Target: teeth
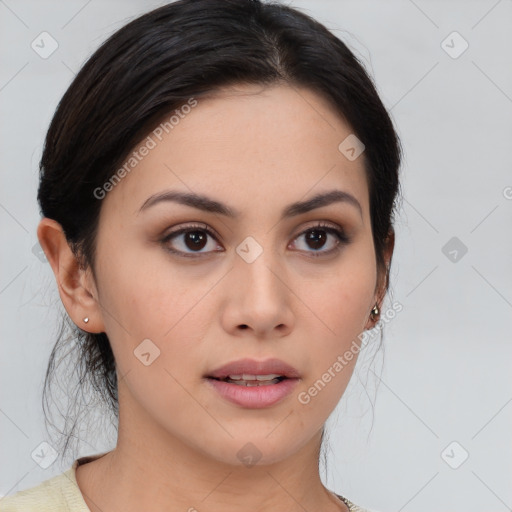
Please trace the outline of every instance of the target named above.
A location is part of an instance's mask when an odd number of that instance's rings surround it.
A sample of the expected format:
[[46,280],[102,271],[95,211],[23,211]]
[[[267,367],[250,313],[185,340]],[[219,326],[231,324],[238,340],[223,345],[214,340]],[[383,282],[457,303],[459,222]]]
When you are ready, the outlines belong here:
[[246,374],[242,374],[240,375],[230,375],[222,380],[229,383],[250,387],[255,386],[261,386],[277,384],[282,380],[281,375],[277,374],[258,375]]
[[260,375],[256,376],[256,379],[259,381],[273,380],[282,376],[278,375],[279,374],[270,374],[268,375]]
[[264,386],[276,384],[280,382],[279,379],[272,379],[274,380],[258,381],[249,381],[241,380],[235,381],[227,380],[226,382],[242,386],[250,387],[259,386]]
[[243,375],[229,375],[228,378],[232,380],[259,381],[264,381],[273,380],[281,376],[279,374],[257,375],[245,374],[241,374]]

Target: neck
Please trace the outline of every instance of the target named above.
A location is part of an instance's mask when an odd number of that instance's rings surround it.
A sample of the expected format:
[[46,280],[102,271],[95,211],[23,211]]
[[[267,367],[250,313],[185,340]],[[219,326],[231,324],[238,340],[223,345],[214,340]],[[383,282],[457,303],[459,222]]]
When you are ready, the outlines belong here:
[[284,459],[265,465],[258,464],[251,466],[226,464],[175,437],[154,424],[136,424],[132,419],[144,417],[139,414],[126,418],[120,405],[118,440],[115,449],[99,459],[79,467],[76,474],[80,489],[91,512],[106,512],[117,510],[128,512],[144,510],[150,502],[152,512],[195,512],[199,511],[218,512],[254,512],[269,511],[303,512],[307,510],[337,511],[346,510],[345,506],[324,487],[319,476],[318,466],[321,438],[321,430],[302,447]]

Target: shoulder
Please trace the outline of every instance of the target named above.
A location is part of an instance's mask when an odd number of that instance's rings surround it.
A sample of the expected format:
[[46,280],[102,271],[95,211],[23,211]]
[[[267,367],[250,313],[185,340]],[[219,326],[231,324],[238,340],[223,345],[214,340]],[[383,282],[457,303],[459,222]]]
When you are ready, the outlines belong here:
[[62,511],[69,512],[90,512],[84,501],[74,477],[74,467],[56,476],[46,480],[38,485],[25,490],[20,491],[15,494],[6,496],[0,499],[0,512],[58,512]]
[[76,478],[76,468],[80,465],[93,461],[107,454],[109,452],[102,452],[102,453],[81,457],[73,462],[72,467],[66,471],[52,478],[46,480],[36,486],[5,497],[0,497],[0,512],[90,512],[79,487]]

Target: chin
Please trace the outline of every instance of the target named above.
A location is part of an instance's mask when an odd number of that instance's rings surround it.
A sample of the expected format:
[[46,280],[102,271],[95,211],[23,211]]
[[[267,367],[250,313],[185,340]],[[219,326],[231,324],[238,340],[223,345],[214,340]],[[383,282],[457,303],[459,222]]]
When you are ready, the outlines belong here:
[[[287,459],[295,453],[300,450],[301,446],[307,443],[307,439],[303,439],[302,442],[297,443],[297,436],[289,431],[282,430],[286,436],[271,434],[273,440],[267,434],[263,434],[251,436],[246,433],[224,443],[215,442],[217,449],[214,454],[210,452],[212,457],[222,463],[239,468],[251,468],[255,466],[267,466],[275,464]],[[294,444],[289,444],[291,439],[295,440]]]

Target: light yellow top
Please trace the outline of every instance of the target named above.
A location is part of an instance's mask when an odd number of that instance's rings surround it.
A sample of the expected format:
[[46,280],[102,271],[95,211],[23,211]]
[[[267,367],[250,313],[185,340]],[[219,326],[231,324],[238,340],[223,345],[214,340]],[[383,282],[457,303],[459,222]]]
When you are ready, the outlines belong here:
[[[105,453],[80,458],[75,460],[71,468],[61,474],[49,479],[34,487],[0,498],[0,512],[90,512],[78,486],[75,473],[78,466],[94,460],[104,455]],[[370,512],[372,511],[358,507],[345,498],[337,494],[337,495],[349,508],[350,512]]]
[[44,481],[40,484],[25,490],[20,491],[13,495],[10,495],[0,498],[0,512],[90,512],[78,486],[75,473],[78,465],[94,460],[105,454],[93,455],[95,456],[83,457],[75,460],[71,468],[60,474]]

